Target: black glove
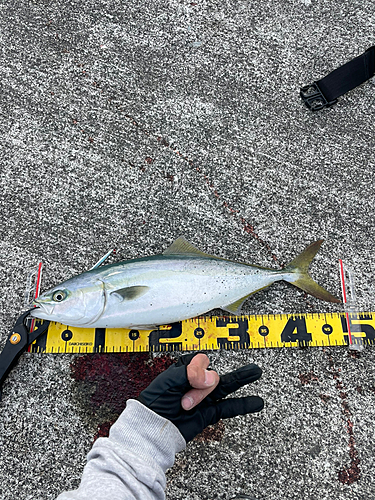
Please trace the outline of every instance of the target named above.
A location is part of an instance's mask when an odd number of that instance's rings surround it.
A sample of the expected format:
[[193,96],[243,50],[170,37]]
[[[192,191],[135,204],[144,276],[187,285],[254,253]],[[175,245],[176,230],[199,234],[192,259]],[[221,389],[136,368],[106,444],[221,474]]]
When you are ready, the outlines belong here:
[[222,399],[243,386],[260,378],[262,374],[261,368],[254,364],[250,364],[224,375],[220,376],[220,381],[217,387],[200,403],[191,410],[187,411],[182,408],[181,399],[186,392],[192,389],[187,376],[187,366],[197,353],[181,356],[178,361],[156,377],[146,389],[140,393],[138,400],[157,414],[171,421],[179,430],[188,443],[207,426],[216,423],[222,418],[229,418],[239,415],[261,411],[265,405],[261,397],[254,396],[226,399]]

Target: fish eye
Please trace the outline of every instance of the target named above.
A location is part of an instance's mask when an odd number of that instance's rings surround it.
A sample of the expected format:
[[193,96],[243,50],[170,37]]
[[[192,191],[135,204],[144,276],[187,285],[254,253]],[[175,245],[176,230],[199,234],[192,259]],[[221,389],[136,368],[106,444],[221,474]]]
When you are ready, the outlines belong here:
[[52,297],[55,302],[59,302],[63,301],[66,297],[67,296],[66,292],[62,290],[55,291]]

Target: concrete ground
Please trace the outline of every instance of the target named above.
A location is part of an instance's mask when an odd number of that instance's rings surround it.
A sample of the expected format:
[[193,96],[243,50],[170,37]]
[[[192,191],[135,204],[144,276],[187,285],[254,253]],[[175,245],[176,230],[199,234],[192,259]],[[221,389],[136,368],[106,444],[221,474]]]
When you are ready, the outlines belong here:
[[[22,308],[27,271],[40,260],[44,262],[43,290],[91,267],[109,248],[117,247],[117,260],[159,253],[181,234],[204,251],[223,257],[278,268],[316,239],[326,239],[311,269],[314,278],[333,293],[340,296],[338,261],[341,257],[355,272],[359,311],[374,311],[373,246],[374,222],[374,79],[341,98],[336,106],[313,114],[300,102],[299,87],[320,78],[374,44],[375,5],[368,0],[333,2],[327,0],[221,1],[85,1],[24,0],[0,3],[0,186],[1,348]],[[187,446],[168,473],[167,500],[228,500],[237,493],[248,493],[260,500],[368,500],[375,497],[374,454],[375,351],[371,347],[356,355],[342,347],[208,353],[219,374],[253,361],[263,367],[263,379],[241,392],[263,396],[267,404],[261,414],[224,421]],[[6,382],[0,409],[0,499],[53,499],[63,490],[77,487],[85,460],[98,428],[103,435],[126,401],[103,400],[103,385],[119,380],[127,395],[137,392],[129,384],[140,366],[149,367],[147,383],[158,360],[121,358],[99,357],[89,359],[71,355],[24,354]],[[280,282],[245,302],[244,313],[341,311],[344,306],[324,303]],[[105,362],[113,367],[109,381],[100,370]],[[96,363],[97,375],[88,378],[86,364]]]

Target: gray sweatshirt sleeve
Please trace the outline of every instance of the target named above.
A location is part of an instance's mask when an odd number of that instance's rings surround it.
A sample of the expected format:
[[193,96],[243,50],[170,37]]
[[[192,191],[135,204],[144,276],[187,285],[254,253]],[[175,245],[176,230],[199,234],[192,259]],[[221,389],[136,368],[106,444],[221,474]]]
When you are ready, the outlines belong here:
[[65,492],[58,496],[57,500],[162,500],[166,498],[164,492],[166,484],[165,471],[174,464],[175,454],[185,448],[186,442],[176,426],[137,401],[129,399],[125,409],[112,427],[108,438],[99,438],[94,444],[87,457],[87,463],[84,469],[79,488],[75,491]]

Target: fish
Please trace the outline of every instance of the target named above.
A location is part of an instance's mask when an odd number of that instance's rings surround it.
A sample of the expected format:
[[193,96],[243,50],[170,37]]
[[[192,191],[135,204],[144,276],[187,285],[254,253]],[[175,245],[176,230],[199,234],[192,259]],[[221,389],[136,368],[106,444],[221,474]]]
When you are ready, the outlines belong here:
[[225,259],[204,253],[181,236],[161,254],[138,258],[100,266],[73,277],[42,294],[33,302],[34,308],[30,316],[76,327],[146,329],[151,329],[161,325],[167,325],[202,315],[213,309],[219,308],[232,314],[239,315],[243,304],[252,294],[265,289],[277,281],[285,281],[322,300],[337,303],[342,302],[313,280],[308,271],[310,265],[324,240],[318,240],[310,245],[284,268],[279,270]]

